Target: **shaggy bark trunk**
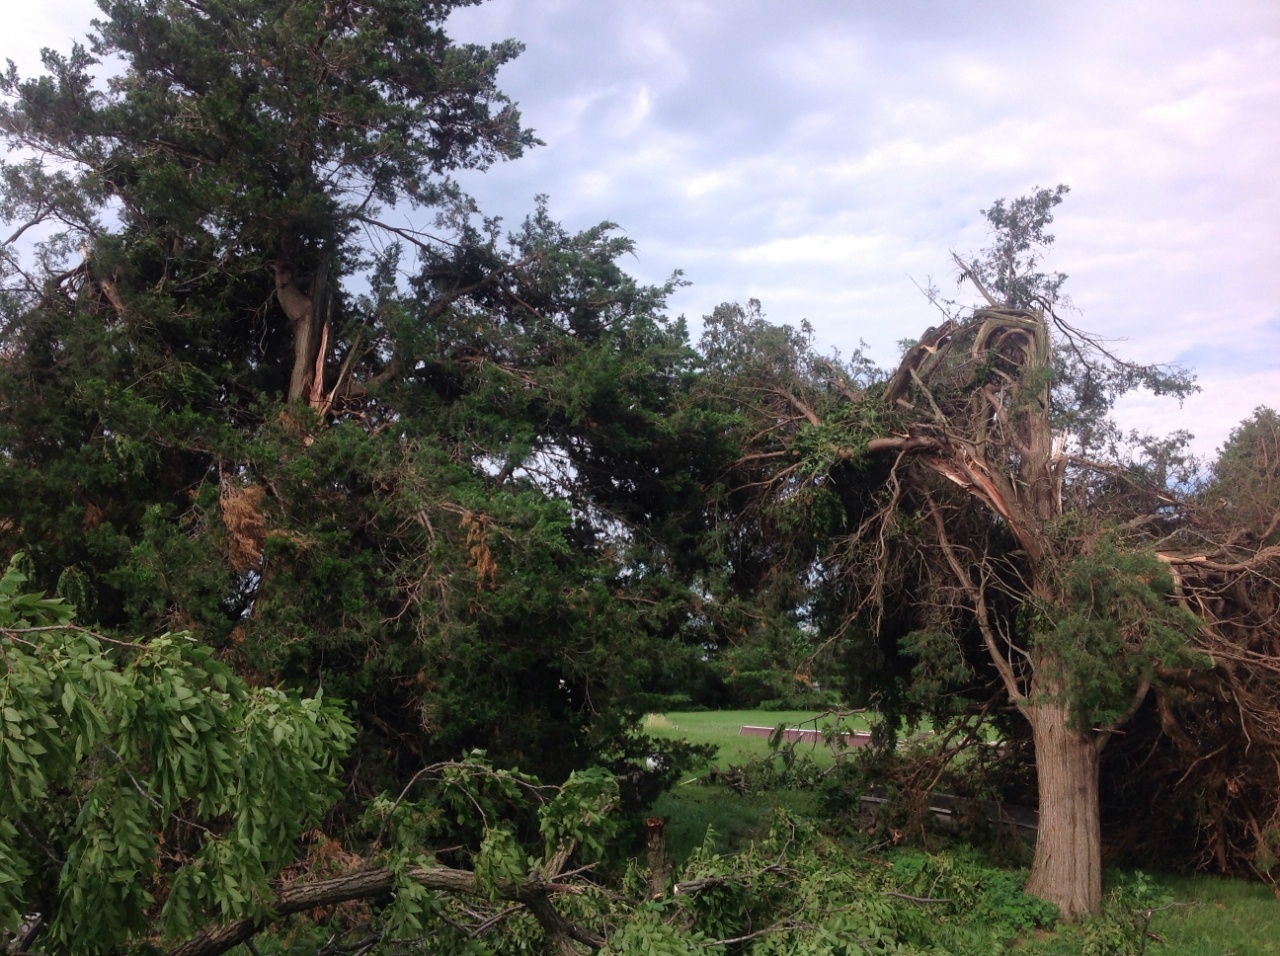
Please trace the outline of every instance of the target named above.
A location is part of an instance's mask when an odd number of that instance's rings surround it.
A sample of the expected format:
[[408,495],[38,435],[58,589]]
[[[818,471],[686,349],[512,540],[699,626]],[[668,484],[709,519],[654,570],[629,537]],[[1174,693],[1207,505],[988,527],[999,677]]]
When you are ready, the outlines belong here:
[[[1008,308],[989,294],[972,267],[956,258],[963,271],[992,307],[977,310],[967,326],[951,322],[927,334],[903,359],[884,396],[885,403],[900,405],[915,382],[928,409],[905,404],[922,417],[908,432],[870,441],[867,450],[921,451],[917,461],[964,490],[1004,522],[1021,546],[1020,576],[1027,588],[1028,606],[1053,608],[1063,601],[1050,570],[1054,562],[1068,556],[1047,531],[1063,513],[1062,478],[1068,459],[1055,445],[1051,416],[1052,394],[1047,373],[1053,368],[1050,326],[1042,312]],[[1039,781],[1040,816],[1035,858],[1027,891],[1058,905],[1064,918],[1075,918],[1098,911],[1101,901],[1101,842],[1099,812],[1099,752],[1114,726],[1097,731],[1073,729],[1063,666],[1049,654],[1013,646],[1015,626],[1004,626],[987,603],[986,588],[1004,577],[995,558],[961,528],[951,535],[942,511],[926,493],[942,553],[955,583],[970,602],[989,655],[1009,695],[1032,724]],[[930,384],[938,372],[942,385],[955,387],[945,357],[961,335],[972,334],[971,361],[1001,363],[1018,370],[984,385],[975,381],[967,402],[944,415]],[[1144,682],[1135,699],[1135,710],[1148,690]]]
[[1025,712],[1033,730],[1039,793],[1039,816],[1036,849],[1027,892],[1058,905],[1063,918],[1073,919],[1097,912],[1101,902],[1101,845],[1099,807],[1099,754],[1094,734],[1072,729],[1068,709],[1060,704],[1026,705]]

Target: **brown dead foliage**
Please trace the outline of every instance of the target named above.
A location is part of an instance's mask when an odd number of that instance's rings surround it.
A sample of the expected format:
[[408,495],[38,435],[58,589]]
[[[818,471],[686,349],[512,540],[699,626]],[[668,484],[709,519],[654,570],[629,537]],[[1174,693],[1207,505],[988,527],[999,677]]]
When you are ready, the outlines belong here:
[[265,496],[265,490],[259,486],[242,484],[230,479],[223,479],[220,492],[220,507],[223,523],[227,530],[229,558],[234,569],[241,573],[260,568],[263,548],[266,537],[266,522],[260,508]]
[[[366,864],[363,857],[346,849],[339,840],[328,836],[318,829],[302,833],[301,838],[306,848],[305,857],[294,865],[283,870],[280,875],[282,886],[289,887],[311,883],[355,872]],[[368,902],[364,900],[352,900],[344,903],[316,908],[301,919],[299,924],[326,924],[338,917],[347,925],[354,925],[368,919],[370,910]]]
[[486,516],[468,512],[461,518],[467,530],[467,544],[470,557],[468,565],[476,570],[478,578],[477,590],[491,589],[496,586],[498,567],[492,556],[488,541],[489,522]]

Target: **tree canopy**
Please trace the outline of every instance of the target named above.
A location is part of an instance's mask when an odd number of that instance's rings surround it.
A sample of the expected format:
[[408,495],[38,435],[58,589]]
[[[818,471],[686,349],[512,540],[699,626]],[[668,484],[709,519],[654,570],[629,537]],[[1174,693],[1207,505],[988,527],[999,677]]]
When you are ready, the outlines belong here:
[[[666,288],[639,287],[616,263],[632,246],[605,224],[573,235],[539,207],[509,236],[459,192],[447,173],[515,156],[536,142],[493,83],[519,44],[454,45],[443,31],[451,3],[107,3],[88,47],[46,56],[47,75],[30,81],[8,71],[0,130],[28,159],[4,167],[4,212],[20,226],[4,250],[3,539],[30,556],[36,582],[75,601],[84,623],[123,635],[186,629],[252,681],[326,687],[351,702],[365,754],[355,792],[375,793],[378,775],[476,746],[558,776],[596,760],[618,761],[649,750],[627,732],[646,706],[645,690],[699,640],[680,593],[698,550],[682,546],[705,522],[696,500],[723,444],[709,415],[673,402],[695,362],[682,325],[661,315]],[[382,223],[399,206],[419,210],[435,231]],[[92,67],[107,56],[123,67],[100,84]],[[679,449],[700,441],[709,456],[688,461]]]

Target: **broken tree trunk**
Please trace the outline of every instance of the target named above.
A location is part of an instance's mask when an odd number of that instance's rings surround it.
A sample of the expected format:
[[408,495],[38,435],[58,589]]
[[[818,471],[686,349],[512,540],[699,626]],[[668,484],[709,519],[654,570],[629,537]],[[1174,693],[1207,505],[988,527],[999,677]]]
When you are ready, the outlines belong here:
[[663,817],[651,816],[646,820],[646,845],[651,877],[649,891],[650,899],[661,899],[665,894],[672,867],[666,850],[665,835],[665,821]]
[[330,257],[325,255],[312,276],[305,278],[298,276],[282,255],[276,259],[274,269],[277,299],[290,322],[293,334],[293,360],[287,397],[289,402],[304,401],[317,409],[323,393],[323,370],[328,337],[329,300],[328,277]]
[[[916,461],[960,487],[1002,521],[1021,545],[1025,596],[1036,605],[1054,607],[1059,597],[1045,575],[1045,564],[1059,558],[1046,529],[1062,515],[1062,456],[1055,453],[1050,416],[1051,333],[1044,314],[1036,311],[996,307],[978,310],[967,324],[948,322],[907,353],[888,390],[890,401],[915,410],[921,419],[905,436],[880,441],[878,447],[916,454]],[[1000,576],[994,565],[980,551],[956,547],[942,513],[925,491],[948,569],[973,609],[989,655],[1010,696],[1032,725],[1039,790],[1040,821],[1029,892],[1058,905],[1066,919],[1096,913],[1101,901],[1101,839],[1099,809],[1099,755],[1108,733],[1075,729],[1059,662],[1033,650],[1014,655],[1010,633],[991,618],[985,583]],[[994,381],[982,383],[969,376],[985,364],[995,370]],[[968,362],[947,363],[948,352],[968,352]],[[927,413],[906,400],[908,395],[924,403]]]

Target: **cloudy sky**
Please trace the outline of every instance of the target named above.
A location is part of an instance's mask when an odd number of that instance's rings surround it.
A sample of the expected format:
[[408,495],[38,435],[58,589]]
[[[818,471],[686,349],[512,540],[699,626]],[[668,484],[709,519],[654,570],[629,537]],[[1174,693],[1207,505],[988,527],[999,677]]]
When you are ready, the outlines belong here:
[[[1257,404],[1280,405],[1280,6],[1273,0],[1016,0],[490,0],[453,16],[456,37],[481,42],[516,36],[528,51],[503,73],[503,85],[547,146],[464,183],[486,209],[518,222],[539,192],[550,194],[552,213],[574,228],[614,220],[639,244],[632,272],[654,282],[681,268],[692,283],[672,304],[695,321],[721,301],[758,298],[775,321],[811,320],[822,343],[848,351],[863,339],[883,364],[896,358],[895,343],[936,321],[915,283],[955,288],[948,252],[980,249],[986,239],[979,211],[995,199],[1065,182],[1073,189],[1057,216],[1052,266],[1067,273],[1078,325],[1125,342],[1118,348],[1136,360],[1180,362],[1197,370],[1204,391],[1185,405],[1139,398],[1122,411],[1126,424],[1155,431],[1188,426],[1207,453]],[[94,13],[89,0],[0,3],[0,51],[32,73],[42,44],[65,49]]]

